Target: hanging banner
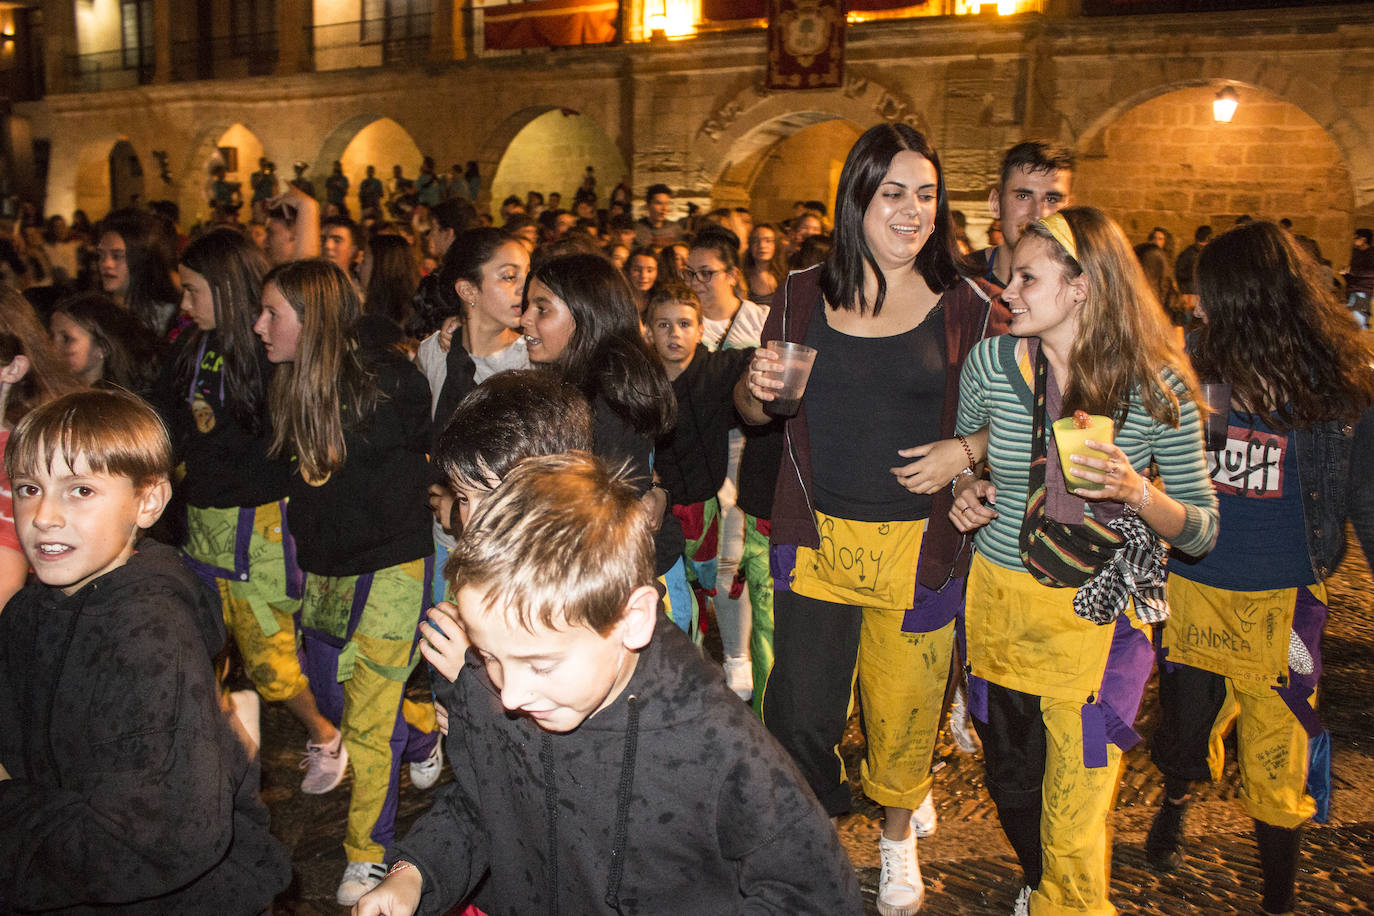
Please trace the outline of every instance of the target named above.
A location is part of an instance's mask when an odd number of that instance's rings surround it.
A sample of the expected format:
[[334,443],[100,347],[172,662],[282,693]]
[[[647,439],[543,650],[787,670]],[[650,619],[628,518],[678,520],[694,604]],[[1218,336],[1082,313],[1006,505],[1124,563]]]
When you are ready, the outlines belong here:
[[769,0],[769,50],[767,87],[774,90],[830,88],[842,85],[845,29],[844,0]]
[[617,39],[618,0],[535,0],[528,2],[486,7],[483,11],[483,46],[490,50],[507,50],[611,43]]

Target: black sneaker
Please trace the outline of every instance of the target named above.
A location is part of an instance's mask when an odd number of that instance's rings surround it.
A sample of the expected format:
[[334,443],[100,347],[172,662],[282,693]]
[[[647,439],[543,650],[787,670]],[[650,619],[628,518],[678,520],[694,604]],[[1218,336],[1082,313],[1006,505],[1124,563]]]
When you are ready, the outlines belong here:
[[1187,806],[1187,802],[1173,803],[1166,797],[1163,801],[1145,840],[1144,847],[1147,860],[1152,868],[1163,873],[1171,873],[1181,864],[1182,828],[1183,819]]

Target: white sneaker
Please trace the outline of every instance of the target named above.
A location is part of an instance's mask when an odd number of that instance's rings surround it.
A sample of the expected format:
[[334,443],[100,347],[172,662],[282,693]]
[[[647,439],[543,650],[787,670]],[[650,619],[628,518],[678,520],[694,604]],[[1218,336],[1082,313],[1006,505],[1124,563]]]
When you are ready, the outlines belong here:
[[330,792],[340,784],[344,777],[347,768],[348,754],[342,743],[341,731],[332,742],[323,745],[307,742],[305,756],[300,765],[301,769],[308,770],[301,784],[301,791],[306,794],[318,795]]
[[935,834],[937,826],[937,814],[933,802],[933,794],[929,791],[920,805],[913,813],[911,820],[911,828],[916,837],[925,838]]
[[951,703],[949,719],[949,732],[956,746],[961,752],[972,755],[982,750],[981,741],[973,728],[969,713],[965,686],[961,683],[957,687]]
[[1023,886],[1015,902],[1012,916],[1029,916],[1029,899],[1033,890],[1028,886]]
[[724,659],[723,666],[727,686],[742,700],[747,701],[752,698],[754,689],[752,667],[750,660],[747,656],[728,656]]
[[917,853],[916,835],[912,830],[906,839],[897,841],[880,836],[879,849],[882,865],[877,898],[877,908],[880,916],[914,916],[922,907],[924,896],[924,887],[921,879]]
[[443,755],[443,740],[441,735],[436,741],[430,754],[425,760],[410,763],[409,768],[410,777],[413,787],[425,791],[435,785],[442,773]]
[[361,897],[379,885],[386,876],[386,869],[383,863],[373,862],[348,861],[336,893],[336,901],[343,906],[354,906]]

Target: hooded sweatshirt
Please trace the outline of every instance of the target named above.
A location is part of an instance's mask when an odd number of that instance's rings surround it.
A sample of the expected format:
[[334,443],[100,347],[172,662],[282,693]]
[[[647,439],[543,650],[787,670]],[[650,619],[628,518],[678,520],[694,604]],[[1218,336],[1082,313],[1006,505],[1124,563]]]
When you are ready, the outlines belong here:
[[457,776],[394,851],[393,858],[416,863],[424,880],[421,913],[442,913],[481,886],[474,902],[490,916],[535,913],[568,916],[603,914],[861,914],[858,880],[826,815],[786,754],[679,629],[662,616],[625,689],[612,703],[567,734],[546,733],[527,717],[506,714],[495,689],[473,655],[454,685],[460,698],[454,706],[447,748]]
[[262,912],[290,881],[289,859],[267,829],[268,814],[258,795],[259,767],[248,757],[221,710],[211,660],[225,640],[218,601],[168,547],[147,540],[127,562],[69,596],[35,581],[19,592],[0,615],[0,762],[13,778],[0,782],[0,913],[31,910],[133,914],[193,913],[252,914]]

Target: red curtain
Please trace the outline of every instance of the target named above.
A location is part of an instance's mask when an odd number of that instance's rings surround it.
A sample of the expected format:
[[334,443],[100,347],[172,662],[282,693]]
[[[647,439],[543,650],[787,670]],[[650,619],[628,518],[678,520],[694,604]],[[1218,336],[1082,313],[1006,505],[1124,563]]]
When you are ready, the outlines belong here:
[[[769,5],[768,0],[702,0],[702,19],[709,21],[724,21],[767,18]],[[846,5],[847,10],[853,12],[862,12],[885,11],[902,8],[923,6],[928,0],[850,0]]]
[[537,0],[529,2],[483,8],[483,39],[485,49],[497,50],[610,43],[617,38],[618,0]]

